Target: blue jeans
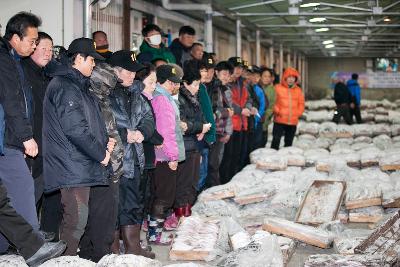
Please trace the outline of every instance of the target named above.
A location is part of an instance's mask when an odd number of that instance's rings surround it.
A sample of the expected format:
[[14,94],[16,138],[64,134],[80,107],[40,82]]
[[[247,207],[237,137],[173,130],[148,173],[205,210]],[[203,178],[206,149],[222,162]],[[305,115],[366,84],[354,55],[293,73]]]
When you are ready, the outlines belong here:
[[[7,194],[10,199],[11,204],[18,214],[19,214],[31,225],[34,230],[39,230],[39,225],[36,211],[34,191],[34,182],[25,160],[22,152],[16,149],[4,148],[4,156],[0,156],[0,179],[7,190]],[[9,246],[8,242],[3,235],[0,235],[0,252],[4,252]]]
[[204,187],[205,185],[208,172],[208,158],[209,148],[204,148],[200,151],[201,155],[200,173],[199,176],[200,176],[199,181],[197,187],[197,191],[201,191]]

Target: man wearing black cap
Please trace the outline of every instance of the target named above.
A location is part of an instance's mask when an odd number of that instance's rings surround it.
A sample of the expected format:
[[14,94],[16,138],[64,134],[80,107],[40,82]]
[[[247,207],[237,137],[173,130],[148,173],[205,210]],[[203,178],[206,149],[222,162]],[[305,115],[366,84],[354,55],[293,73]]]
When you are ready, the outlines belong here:
[[123,173],[120,179],[119,194],[119,206],[117,228],[114,235],[113,249],[117,253],[120,236],[121,234],[123,240],[126,254],[132,254],[139,255],[150,258],[155,258],[155,254],[141,248],[140,241],[140,230],[144,215],[144,201],[146,194],[147,176],[143,175],[145,162],[143,145],[142,141],[148,141],[154,133],[155,123],[150,105],[141,93],[144,88],[144,84],[140,81],[134,79],[137,72],[145,67],[137,61],[136,56],[133,52],[126,50],[116,51],[107,61],[112,66],[120,82],[116,85],[115,89],[111,91],[110,100],[113,113],[116,119],[117,129],[121,138],[124,149],[125,148],[123,160]]
[[[54,77],[48,86],[44,101],[43,122],[43,143],[45,192],[61,191],[61,200],[63,207],[63,219],[60,229],[61,238],[67,242],[67,249],[64,255],[76,255],[79,243],[84,233],[92,240],[90,248],[80,248],[91,251],[90,259],[96,261],[109,252],[113,237],[113,221],[110,226],[108,207],[113,196],[108,191],[110,169],[108,165],[114,145],[109,139],[97,99],[89,91],[89,78],[95,65],[94,59],[102,60],[103,58],[96,52],[93,40],[86,38],[80,38],[75,40],[69,45],[68,54],[71,65],[67,67],[63,66],[60,71],[54,73]],[[99,233],[92,230],[95,224],[101,224],[103,231]]]
[[222,163],[221,164],[221,182],[224,183],[229,182],[232,177],[244,166],[245,158],[245,154],[247,151],[247,138],[246,136],[248,128],[248,117],[252,114],[251,109],[252,107],[248,92],[246,88],[242,77],[244,66],[242,58],[238,57],[232,57],[228,60],[234,67],[234,68],[230,85],[232,93],[232,106],[234,113],[232,117],[233,133],[229,141],[225,146],[225,150]]

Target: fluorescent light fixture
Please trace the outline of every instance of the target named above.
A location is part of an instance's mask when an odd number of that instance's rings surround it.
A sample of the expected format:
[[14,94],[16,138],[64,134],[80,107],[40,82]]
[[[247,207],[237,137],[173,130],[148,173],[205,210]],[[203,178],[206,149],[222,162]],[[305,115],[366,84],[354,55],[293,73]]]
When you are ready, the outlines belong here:
[[329,28],[319,28],[315,29],[315,32],[324,32],[329,31]]
[[320,5],[320,3],[313,2],[309,3],[300,5],[300,7],[304,8],[311,7],[315,7]]
[[333,44],[329,44],[325,46],[325,48],[330,49],[330,48],[334,48],[336,46]]
[[322,17],[317,17],[309,19],[309,22],[313,23],[316,22],[322,22],[326,21],[326,18]]
[[333,42],[333,40],[325,40],[327,41],[323,41],[322,44],[325,45],[332,44]]

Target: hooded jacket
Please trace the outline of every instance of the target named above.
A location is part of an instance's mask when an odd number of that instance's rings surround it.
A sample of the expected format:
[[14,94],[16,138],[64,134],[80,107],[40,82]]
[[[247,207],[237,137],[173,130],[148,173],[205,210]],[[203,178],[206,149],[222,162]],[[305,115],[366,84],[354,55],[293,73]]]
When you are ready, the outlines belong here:
[[32,125],[28,115],[28,105],[23,88],[24,84],[21,82],[22,78],[20,77],[16,61],[13,55],[15,53],[8,41],[0,37],[0,103],[4,110],[5,131],[4,140],[4,145],[8,147],[24,150],[23,142],[30,140],[33,136]]
[[[275,89],[276,95],[276,99],[274,107],[274,122],[289,125],[297,125],[299,118],[304,112],[304,96],[301,89],[297,83],[300,77],[298,72],[293,68],[287,68],[284,73],[280,84],[276,85]],[[290,76],[294,76],[296,79],[295,83],[290,89],[286,81],[286,79]]]
[[45,95],[43,115],[43,145],[44,167],[45,192],[50,192],[61,188],[78,187],[84,187],[100,185],[107,185],[110,172],[109,167],[104,167],[100,162],[105,159],[108,140],[107,130],[100,109],[97,99],[89,90],[89,78],[85,77],[76,69],[69,67],[54,73],[55,76],[49,84]]
[[161,43],[159,48],[158,49],[150,46],[146,41],[143,41],[140,47],[140,52],[148,52],[152,54],[152,60],[157,59],[162,59],[166,61],[168,63],[176,63],[176,60],[174,55]]

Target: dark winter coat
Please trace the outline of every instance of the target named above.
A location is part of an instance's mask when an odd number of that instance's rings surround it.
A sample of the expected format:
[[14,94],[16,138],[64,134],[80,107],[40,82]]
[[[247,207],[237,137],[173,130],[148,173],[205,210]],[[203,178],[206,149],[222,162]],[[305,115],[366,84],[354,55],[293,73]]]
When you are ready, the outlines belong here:
[[197,96],[193,96],[189,91],[189,90],[182,86],[179,91],[179,108],[181,120],[187,124],[187,129],[183,136],[184,141],[185,151],[188,152],[198,150],[198,145],[197,134],[201,133],[203,128],[203,124],[207,123],[204,118]]
[[124,177],[129,178],[135,178],[135,168],[139,167],[141,173],[144,169],[145,163],[143,144],[135,143],[131,144],[127,142],[127,130],[140,130],[146,142],[153,134],[155,127],[154,119],[150,107],[148,103],[141,94],[144,87],[143,83],[136,81],[131,87],[126,88],[119,84],[115,88],[110,95],[111,105],[117,124],[117,128],[122,140],[125,152],[123,161]]
[[191,48],[190,47],[186,47],[182,45],[178,38],[175,38],[169,47],[170,50],[175,57],[176,61],[176,65],[177,64],[182,67],[185,61],[192,59],[192,57],[190,53]]
[[[154,129],[154,133],[153,134],[150,138],[149,140],[143,142],[143,146],[145,159],[145,169],[154,169],[155,167],[156,158],[155,153],[155,146],[162,145],[164,140],[164,138],[158,133],[157,129]],[[151,111],[154,119],[154,123],[156,124],[154,111],[151,103],[151,99],[147,98],[147,95],[143,94],[147,102],[151,108]]]
[[97,99],[89,90],[89,79],[73,68],[63,69],[57,73],[50,83],[47,89],[44,102],[43,119],[43,146],[45,191],[50,192],[60,188],[77,187],[82,187],[108,184],[109,168],[103,166],[100,162],[104,160],[106,153],[108,138],[107,132]]
[[352,103],[351,102],[351,96],[347,87],[344,83],[340,82],[339,82],[335,85],[334,92],[334,99],[337,105],[348,104]]
[[34,178],[42,174],[43,170],[42,143],[43,112],[43,103],[47,87],[51,79],[45,74],[45,69],[39,66],[29,57],[21,61],[27,81],[31,86],[32,90],[33,102],[32,118],[33,124],[33,136],[38,145],[39,152],[32,164],[32,174]]
[[114,149],[111,154],[110,162],[113,169],[113,180],[116,181],[122,176],[123,172],[123,164],[124,150],[122,142],[118,132],[116,122],[113,114],[109,97],[110,93],[115,87],[117,83],[117,77],[114,72],[112,68],[108,64],[104,63],[97,63],[94,69],[90,78],[90,90],[98,99],[103,117],[105,121],[108,134],[109,138],[114,138],[116,142]]
[[24,150],[23,146],[23,142],[30,140],[33,136],[32,126],[29,118],[28,101],[23,88],[26,87],[24,80],[21,76],[17,66],[17,62],[15,59],[15,52],[12,48],[7,40],[0,38],[0,103],[3,107],[4,111],[5,130],[4,145],[8,147]]

